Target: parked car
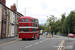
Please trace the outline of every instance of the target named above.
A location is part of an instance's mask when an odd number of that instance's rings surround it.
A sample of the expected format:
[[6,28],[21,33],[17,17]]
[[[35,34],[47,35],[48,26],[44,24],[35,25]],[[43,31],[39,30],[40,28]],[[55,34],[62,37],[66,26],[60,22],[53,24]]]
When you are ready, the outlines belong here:
[[69,32],[68,37],[70,37],[74,38],[74,34],[70,33]]

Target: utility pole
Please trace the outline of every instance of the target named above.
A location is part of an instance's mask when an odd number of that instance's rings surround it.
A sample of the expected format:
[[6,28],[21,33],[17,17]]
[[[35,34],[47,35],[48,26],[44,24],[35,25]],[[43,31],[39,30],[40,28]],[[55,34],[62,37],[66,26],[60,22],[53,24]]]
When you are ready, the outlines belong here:
[[25,9],[25,17],[26,15],[26,7]]
[[24,13],[26,17],[26,9],[31,7],[25,7],[25,12]]
[[17,24],[16,26],[17,22],[17,12],[18,4],[18,0],[16,0],[16,11],[15,20],[14,29],[14,33],[16,37],[17,35]]
[[[68,27],[68,35],[70,33],[70,29]],[[69,36],[68,39],[69,41]]]

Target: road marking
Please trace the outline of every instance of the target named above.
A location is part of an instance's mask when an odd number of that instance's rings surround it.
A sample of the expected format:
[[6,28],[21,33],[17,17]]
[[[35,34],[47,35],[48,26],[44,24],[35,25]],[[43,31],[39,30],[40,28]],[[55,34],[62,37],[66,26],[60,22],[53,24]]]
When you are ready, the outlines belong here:
[[21,48],[20,50],[22,50]]
[[24,47],[27,48],[32,46],[34,45],[30,45],[28,46]]
[[59,47],[59,50],[61,50],[61,47],[63,47],[63,42],[64,42],[63,40]]
[[60,50],[63,50],[61,49],[65,46],[63,46],[65,40],[64,39],[61,45]]
[[28,48],[32,46],[43,42],[47,40],[48,40],[50,39],[46,39],[41,41],[40,41],[30,45],[29,45],[24,48]]
[[42,40],[45,41],[47,40]]
[[21,39],[16,39],[16,40],[8,42],[1,44],[0,45],[1,46],[14,42],[19,40]]
[[37,43],[34,43],[34,45],[39,44],[39,42],[35,42]]
[[58,48],[58,50],[59,50],[63,49],[61,48],[65,46],[63,46],[65,40],[62,40]]
[[40,43],[42,42],[44,41],[40,41]]
[[61,50],[62,45],[64,40],[62,40],[59,46],[58,50]]

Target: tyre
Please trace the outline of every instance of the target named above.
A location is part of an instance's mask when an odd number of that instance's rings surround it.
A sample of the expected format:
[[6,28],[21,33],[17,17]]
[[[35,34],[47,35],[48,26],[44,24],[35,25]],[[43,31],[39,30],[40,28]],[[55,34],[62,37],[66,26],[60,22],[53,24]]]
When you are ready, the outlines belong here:
[[23,37],[22,40],[25,40]]
[[35,33],[34,35],[34,41],[35,39]]
[[39,40],[39,37],[38,38]]
[[40,35],[39,35],[37,39],[40,39]]

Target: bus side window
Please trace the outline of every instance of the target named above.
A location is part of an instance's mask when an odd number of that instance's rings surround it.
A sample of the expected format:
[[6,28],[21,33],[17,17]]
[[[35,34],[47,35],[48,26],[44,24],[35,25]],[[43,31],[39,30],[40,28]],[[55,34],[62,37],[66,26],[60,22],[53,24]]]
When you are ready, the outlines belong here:
[[24,19],[21,19],[21,22],[24,22]]
[[33,22],[33,19],[31,19],[31,22]]
[[29,28],[25,28],[25,32],[29,32]]
[[39,25],[37,24],[33,24],[33,26],[37,27]]
[[21,27],[20,32],[24,32],[25,30],[26,29],[22,28]]
[[38,20],[34,21],[37,23],[38,23]]
[[33,32],[37,31],[37,28],[32,28],[32,32]]
[[31,22],[39,23],[38,22],[38,20],[32,19],[31,18]]

